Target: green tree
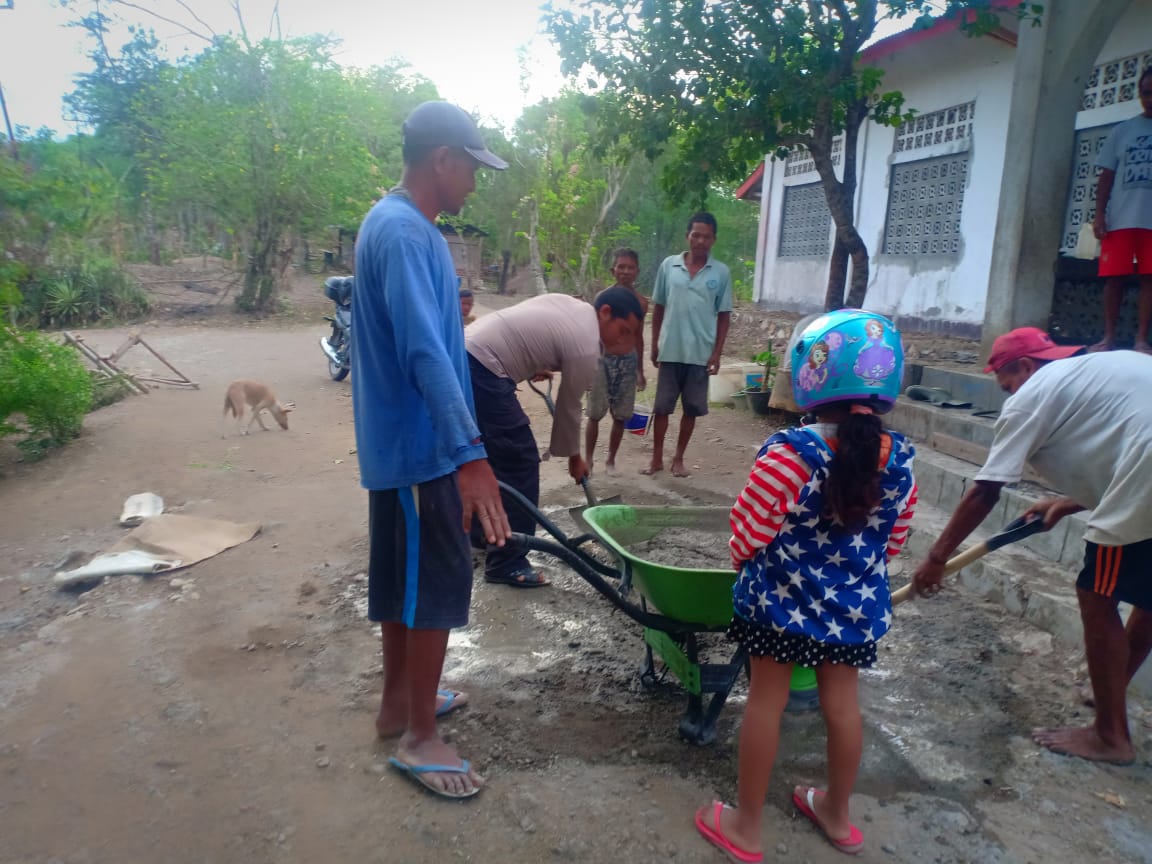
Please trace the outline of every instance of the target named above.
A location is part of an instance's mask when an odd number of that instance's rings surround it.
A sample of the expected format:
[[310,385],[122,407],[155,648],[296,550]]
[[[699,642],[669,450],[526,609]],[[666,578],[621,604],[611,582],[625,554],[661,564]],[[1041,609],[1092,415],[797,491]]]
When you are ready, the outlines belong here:
[[264,312],[275,309],[278,275],[289,259],[296,234],[359,219],[382,178],[365,142],[357,136],[347,119],[358,106],[352,90],[331,57],[332,43],[320,37],[305,39],[251,43],[223,37],[195,59],[174,67],[159,115],[154,121],[157,133],[148,147],[151,179],[162,197],[171,204],[196,203],[213,213],[237,235],[246,259],[243,289],[236,301],[242,310]]
[[[1034,3],[1006,4],[1000,0],[705,0],[582,0],[577,10],[549,7],[548,26],[569,75],[588,74],[587,85],[612,97],[595,103],[606,115],[599,126],[609,137],[628,136],[649,158],[659,154],[672,138],[679,135],[679,155],[662,174],[665,186],[674,199],[702,203],[714,181],[736,182],[767,153],[781,156],[795,148],[807,148],[816,164],[836,229],[825,299],[826,308],[863,305],[868,282],[869,252],[854,223],[853,205],[857,182],[857,136],[865,119],[892,125],[908,118],[901,93],[883,89],[881,70],[859,63],[859,55],[881,19],[908,17],[920,26],[930,25],[935,11],[962,16],[964,30],[975,35],[999,27],[1002,12],[1038,22],[1042,7]],[[837,177],[832,162],[833,138],[844,134],[842,177]],[[852,263],[851,287],[845,298],[849,258]]]

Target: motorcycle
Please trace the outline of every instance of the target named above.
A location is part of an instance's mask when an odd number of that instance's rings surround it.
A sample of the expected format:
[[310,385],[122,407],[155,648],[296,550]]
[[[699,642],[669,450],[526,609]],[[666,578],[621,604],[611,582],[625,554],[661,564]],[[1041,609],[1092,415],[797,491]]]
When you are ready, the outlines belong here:
[[330,337],[321,337],[320,345],[328,361],[329,374],[332,380],[341,381],[349,375],[351,362],[350,349],[352,318],[352,294],[354,277],[329,277],[324,284],[324,295],[332,300],[336,307],[334,316],[323,316],[332,324],[332,333]]

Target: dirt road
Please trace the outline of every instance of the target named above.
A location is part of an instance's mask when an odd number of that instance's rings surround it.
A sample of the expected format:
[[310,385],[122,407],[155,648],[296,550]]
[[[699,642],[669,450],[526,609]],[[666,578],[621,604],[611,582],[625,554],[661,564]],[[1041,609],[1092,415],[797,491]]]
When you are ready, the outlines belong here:
[[[733,796],[740,693],[725,710],[716,746],[695,749],[675,737],[683,696],[673,683],[644,691],[636,680],[641,651],[639,631],[569,571],[556,570],[554,586],[531,593],[477,583],[472,625],[454,635],[445,680],[471,693],[471,704],[443,725],[490,781],[480,798],[461,805],[431,799],[385,767],[390,747],[373,738],[380,666],[377,632],[364,620],[365,496],[358,486],[348,382],[332,384],[316,344],[320,326],[235,328],[157,325],[144,330],[147,338],[201,385],[200,391],[157,390],[91,414],[81,439],[37,465],[5,465],[0,500],[0,862],[421,862],[460,861],[714,862],[722,859],[693,833],[691,812],[712,798]],[[1092,765],[1038,751],[1024,733],[1034,725],[1074,715],[1071,681],[1078,661],[998,609],[955,595],[902,609],[878,668],[861,679],[867,747],[854,807],[868,844],[864,862],[1152,862],[1152,731],[1135,718],[1142,762],[1126,769]],[[125,497],[144,490],[159,493],[173,511],[263,524],[253,540],[170,578],[115,577],[85,594],[61,593],[49,584],[56,569],[112,544],[124,531],[114,525]],[[620,478],[599,478],[599,491],[634,502],[729,503],[769,425],[759,418],[722,409],[700,423],[689,457],[695,478],[641,478],[648,442],[627,437]],[[766,813],[767,861],[828,862],[843,860],[790,808],[790,784],[821,779],[823,736],[818,714],[789,715]],[[221,438],[220,411],[226,382],[240,375],[262,378],[297,406],[289,430]],[[544,506],[559,509],[582,501],[557,459],[544,464]],[[121,332],[94,331],[88,339],[106,352],[120,342]],[[540,441],[547,437],[542,405],[525,392]]]

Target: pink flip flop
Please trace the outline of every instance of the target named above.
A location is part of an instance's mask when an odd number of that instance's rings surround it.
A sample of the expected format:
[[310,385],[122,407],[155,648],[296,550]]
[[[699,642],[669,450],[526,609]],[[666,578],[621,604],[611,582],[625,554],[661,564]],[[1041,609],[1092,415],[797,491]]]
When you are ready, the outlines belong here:
[[857,854],[862,851],[864,844],[864,838],[862,832],[854,825],[850,825],[850,832],[847,837],[837,839],[829,835],[814,810],[814,799],[817,794],[824,795],[813,787],[808,787],[804,797],[794,790],[793,797],[793,803],[800,812],[815,824],[834,847],[845,854]]
[[[763,859],[763,854],[759,852],[749,852],[738,847],[722,833],[720,818],[721,811],[727,806],[719,801],[713,801],[709,806],[699,809],[695,816],[695,825],[699,833],[709,842],[725,853],[731,861],[741,864],[759,864]],[[711,812],[711,825],[705,820],[705,811]]]

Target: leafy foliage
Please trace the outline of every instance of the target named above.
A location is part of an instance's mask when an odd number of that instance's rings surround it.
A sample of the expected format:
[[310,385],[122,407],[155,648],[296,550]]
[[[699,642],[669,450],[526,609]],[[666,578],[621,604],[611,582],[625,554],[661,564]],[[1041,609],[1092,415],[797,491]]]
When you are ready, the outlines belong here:
[[36,332],[19,333],[4,327],[0,332],[0,437],[24,432],[23,446],[29,455],[38,455],[47,447],[63,443],[79,434],[84,416],[92,402],[93,387],[89,373],[74,350]]

